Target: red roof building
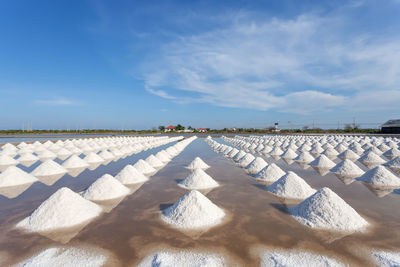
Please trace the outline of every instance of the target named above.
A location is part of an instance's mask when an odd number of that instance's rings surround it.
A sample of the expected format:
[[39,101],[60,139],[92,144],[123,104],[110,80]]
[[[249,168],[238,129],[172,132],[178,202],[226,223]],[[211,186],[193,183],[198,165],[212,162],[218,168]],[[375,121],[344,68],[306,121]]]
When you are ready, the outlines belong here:
[[198,128],[198,131],[201,132],[207,132],[207,128]]
[[175,131],[176,128],[173,126],[171,125],[165,128],[165,132]]

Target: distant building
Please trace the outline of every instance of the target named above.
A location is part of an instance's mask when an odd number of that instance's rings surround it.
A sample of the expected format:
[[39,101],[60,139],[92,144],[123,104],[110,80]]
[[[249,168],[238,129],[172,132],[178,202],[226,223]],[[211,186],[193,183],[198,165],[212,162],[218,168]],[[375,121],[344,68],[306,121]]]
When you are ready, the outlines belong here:
[[400,120],[389,120],[381,126],[381,132],[383,133],[400,134]]
[[166,127],[164,131],[167,132],[175,131],[177,129],[173,126],[171,125],[167,127]]
[[207,129],[205,128],[198,128],[198,132],[207,132]]

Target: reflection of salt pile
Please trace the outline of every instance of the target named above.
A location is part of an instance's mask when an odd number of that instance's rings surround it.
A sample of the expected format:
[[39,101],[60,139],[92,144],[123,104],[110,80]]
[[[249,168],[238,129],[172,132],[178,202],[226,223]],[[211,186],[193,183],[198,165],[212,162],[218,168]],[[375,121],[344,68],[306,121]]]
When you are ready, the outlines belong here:
[[82,159],[78,156],[77,155],[73,155],[67,159],[62,165],[65,168],[69,170],[69,169],[82,168],[87,168],[89,165],[86,161]]
[[224,259],[222,256],[215,254],[197,253],[199,252],[185,251],[174,252],[166,251],[161,251],[155,253],[148,256],[138,265],[139,267],[158,266],[178,266],[187,267],[192,266],[205,267],[207,266],[212,267],[227,266],[224,261]]
[[246,171],[250,173],[251,174],[256,174],[258,173],[264,168],[268,165],[267,162],[265,162],[263,158],[259,157],[257,157],[246,167]]
[[355,164],[350,160],[346,159],[337,164],[336,166],[331,169],[331,173],[332,172],[339,175],[350,176],[354,176],[354,177],[362,175],[365,172]]
[[382,158],[375,153],[371,151],[370,151],[359,158],[359,161],[363,163],[372,164],[381,164],[385,162]]
[[331,230],[343,231],[347,232],[362,231],[368,226],[368,222],[363,219],[357,212],[335,193],[328,188],[322,188],[314,194],[289,210],[290,212],[297,221],[309,227],[313,228]]
[[46,249],[38,254],[19,264],[18,266],[30,267],[47,266],[80,266],[78,267],[89,266],[97,267],[103,266],[106,262],[108,257],[106,252],[101,250],[95,249],[82,248],[68,247],[52,247]]
[[115,176],[115,180],[116,179],[123,184],[127,185],[145,182],[145,181],[149,180],[143,173],[139,172],[136,168],[131,165],[127,165]]
[[44,176],[49,176],[56,175],[60,177],[66,173],[67,173],[67,170],[63,167],[57,163],[52,160],[47,160],[41,164],[36,168],[32,171],[32,174],[37,177]]
[[129,189],[122,184],[117,180],[109,174],[105,174],[90,185],[81,195],[86,199],[94,201],[98,201],[114,199],[123,197],[129,194]]
[[278,266],[294,266],[298,267],[321,266],[333,267],[336,266],[346,266],[335,259],[322,255],[311,253],[312,252],[294,250],[290,251],[280,250],[268,250],[261,253],[261,260],[260,265],[261,267]]
[[245,156],[239,160],[238,164],[239,166],[244,168],[245,167],[249,165],[255,158],[252,154],[248,153]]
[[214,179],[201,169],[195,169],[191,174],[178,184],[181,186],[187,189],[204,189],[213,188],[219,186],[219,185]]
[[14,166],[10,166],[4,171],[0,174],[0,187],[6,187],[15,186],[33,183],[37,181],[38,181],[38,179],[32,175],[27,173],[19,168]]
[[132,166],[136,168],[136,169],[144,174],[151,174],[156,172],[156,169],[155,169],[151,166],[145,161],[141,159],[140,159]]
[[400,266],[400,252],[390,251],[374,251],[371,253],[375,262],[377,266],[384,267],[396,267]]
[[28,217],[27,217],[16,225],[29,231],[47,231],[76,226],[94,218],[100,214],[102,210],[99,206],[85,199],[78,194],[65,187],[63,187],[57,191],[46,200]]
[[383,166],[378,166],[366,172],[361,176],[357,179],[357,180],[374,185],[380,186],[391,187],[399,187],[400,185],[400,178],[393,174]]
[[310,196],[316,192],[316,190],[312,188],[300,177],[295,173],[289,170],[289,172],[272,184],[267,187],[267,192],[268,191],[276,195],[284,198],[299,199],[304,199]]
[[158,159],[158,158],[153,155],[149,155],[151,156],[147,157],[145,161],[151,166],[154,168],[159,168],[165,165],[164,164],[164,163]]
[[359,157],[359,155],[355,153],[351,150],[346,150],[344,151],[338,155],[339,158],[343,160],[348,159],[354,161],[358,159]]
[[188,229],[201,229],[211,227],[218,224],[222,222],[222,218],[225,216],[225,212],[209,200],[209,199],[199,192],[194,189],[186,194],[173,205],[162,212],[162,217],[163,221],[172,225],[179,228]]
[[313,161],[309,163],[310,166],[322,168],[328,168],[330,169],[335,166],[335,163],[326,156],[323,154],[322,154]]
[[196,157],[187,167],[187,168],[192,170],[197,169],[202,169],[204,170],[210,168],[210,166],[203,161],[200,157]]
[[263,181],[270,182],[274,182],[276,181],[284,175],[286,174],[284,171],[275,164],[273,163],[272,163],[266,167],[259,172],[256,176],[255,178]]

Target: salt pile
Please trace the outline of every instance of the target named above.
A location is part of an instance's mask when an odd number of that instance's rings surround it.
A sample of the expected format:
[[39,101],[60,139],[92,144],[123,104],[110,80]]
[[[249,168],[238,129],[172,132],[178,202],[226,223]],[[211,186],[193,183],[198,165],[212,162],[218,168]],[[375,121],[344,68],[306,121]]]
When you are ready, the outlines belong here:
[[102,157],[97,154],[93,152],[91,152],[85,157],[84,158],[84,159],[87,163],[92,164],[99,164],[104,162],[105,161]]
[[100,201],[114,199],[123,197],[129,194],[130,190],[122,184],[116,179],[112,175],[106,174],[91,184],[81,195],[86,199],[94,201]]
[[393,174],[383,166],[378,166],[366,172],[361,176],[357,178],[355,179],[369,184],[380,186],[391,187],[400,187],[400,178]]
[[227,157],[232,158],[237,154],[239,153],[239,150],[235,148],[231,150],[227,155]]
[[151,166],[145,161],[141,159],[140,160],[136,162],[133,166],[134,167],[139,171],[146,175],[147,174],[151,174],[156,172],[156,169],[155,169]]
[[193,267],[217,267],[221,266],[222,267],[227,266],[225,262],[223,257],[217,254],[209,254],[190,251],[181,251],[177,252],[165,251],[161,251],[150,255],[146,257],[138,266],[140,267],[159,266],[157,267],[168,266]]
[[153,155],[149,155],[151,156],[148,156],[145,160],[148,164],[154,168],[159,168],[164,166],[165,164],[156,157]]
[[296,158],[294,158],[295,161],[301,163],[308,163],[314,160],[314,158],[310,153],[305,151],[305,152],[300,153]]
[[171,160],[169,155],[163,150],[161,151],[159,151],[155,156],[164,163],[168,163]]
[[359,155],[355,153],[351,150],[347,150],[343,152],[338,155],[339,158],[343,160],[347,159],[353,161],[357,160],[359,157]]
[[392,159],[396,157],[400,156],[400,150],[397,149],[397,148],[393,148],[389,150],[384,153],[383,155],[389,159]]
[[259,172],[256,176],[255,178],[266,182],[274,182],[286,174],[285,172],[274,163],[272,163],[266,167]]
[[106,150],[102,150],[98,155],[106,161],[110,161],[114,159],[115,158],[114,154],[105,149]]
[[101,251],[97,249],[79,248],[71,247],[52,247],[46,249],[38,254],[23,262],[17,266],[32,267],[46,266],[59,267],[66,266],[66,265],[79,267],[94,266],[92,267],[99,266],[97,267],[104,266],[108,258],[105,252]]
[[17,159],[23,165],[27,167],[29,167],[39,160],[39,158],[31,153],[26,153]]
[[327,187],[320,189],[314,194],[289,210],[291,214],[298,222],[312,228],[342,231],[346,232],[363,231],[368,226],[368,222],[360,216],[357,212],[335,193]]
[[391,251],[373,251],[371,254],[377,266],[384,267],[396,267],[400,266],[400,254],[399,252]]
[[289,148],[290,149],[285,150],[287,151],[285,152],[281,155],[282,158],[287,159],[293,159],[297,157],[298,156],[293,150]]
[[339,154],[334,148],[330,147],[328,148],[322,153],[328,157],[333,158],[337,156]]
[[210,166],[203,161],[200,157],[196,157],[187,167],[187,168],[192,170],[196,169],[200,168],[198,169],[202,169],[204,170],[210,168]]
[[89,165],[85,160],[80,158],[80,157],[76,155],[73,155],[67,159],[61,166],[67,169],[83,168],[87,168]]
[[400,170],[400,157],[397,157],[393,159],[392,160],[387,162],[382,165],[384,165],[396,170]]
[[335,163],[326,156],[322,154],[313,161],[309,163],[310,166],[322,168],[328,168],[330,169],[334,167],[335,165]]
[[271,156],[279,156],[283,154],[283,151],[279,148],[281,147],[275,147],[270,153]]
[[13,165],[17,165],[19,162],[10,156],[4,154],[0,154],[0,170],[7,168],[9,166]]
[[243,158],[247,153],[243,150],[240,150],[233,158],[233,160],[237,162]]
[[285,198],[298,199],[304,199],[310,196],[316,192],[316,190],[312,188],[300,177],[296,173],[289,171],[288,173],[269,186],[268,185],[267,190],[275,195]]
[[64,160],[68,158],[68,157],[72,155],[72,152],[71,152],[65,148],[61,148],[57,153],[57,157],[62,160]]
[[52,160],[47,160],[41,164],[36,168],[32,171],[32,174],[37,177],[42,176],[61,175],[63,175],[68,172],[65,168],[60,165]]
[[362,175],[365,172],[355,164],[350,160],[346,159],[337,164],[336,166],[331,169],[331,173],[332,172],[339,175],[348,176],[354,176],[354,177]]
[[178,184],[182,187],[186,189],[206,189],[213,188],[219,186],[219,185],[214,179],[201,169],[195,169],[191,174]]
[[170,207],[162,211],[162,220],[167,223],[172,225],[178,228],[187,229],[202,229],[214,226],[221,223],[224,216],[225,216],[225,212],[209,200],[209,199],[199,192],[194,189],[186,194],[173,205]]
[[370,164],[380,164],[385,163],[385,160],[384,160],[379,156],[375,153],[371,151],[370,151],[359,158],[359,161],[363,163]]
[[243,157],[243,158],[239,160],[238,164],[239,166],[244,168],[245,167],[249,165],[255,158],[252,154],[248,153]]
[[260,267],[279,266],[295,267],[324,266],[328,267],[341,266],[346,266],[335,259],[326,256],[305,251],[292,250],[288,251],[282,250],[268,250],[261,252],[260,258],[261,256]]
[[56,158],[57,156],[56,154],[48,150],[44,150],[39,153],[38,152],[38,156],[41,161],[45,161],[50,159],[52,160]]
[[6,187],[15,186],[33,183],[37,181],[38,181],[38,179],[32,175],[25,172],[17,167],[13,166],[9,166],[7,169],[0,174],[0,187]]
[[23,228],[29,231],[48,231],[63,228],[71,227],[79,225],[92,219],[99,215],[102,211],[101,207],[85,199],[78,194],[65,187],[63,187],[57,191],[46,200],[28,217],[17,224],[17,227]]
[[128,185],[145,182],[145,181],[149,180],[143,173],[139,172],[136,168],[131,165],[127,165],[115,176],[115,180],[116,179],[123,184]]
[[265,162],[263,158],[259,157],[258,157],[252,161],[246,168],[247,169],[245,170],[251,174],[256,174],[260,172],[260,171],[268,165],[267,162]]

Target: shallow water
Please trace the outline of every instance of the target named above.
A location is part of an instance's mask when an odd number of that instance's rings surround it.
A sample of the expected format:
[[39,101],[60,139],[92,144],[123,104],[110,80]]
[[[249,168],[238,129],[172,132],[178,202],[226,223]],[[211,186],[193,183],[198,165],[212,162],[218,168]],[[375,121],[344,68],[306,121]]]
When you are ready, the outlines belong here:
[[[274,162],[285,171],[294,171],[316,189],[327,186],[332,189],[373,225],[368,233],[343,236],[334,233],[312,230],[298,223],[288,215],[287,208],[295,204],[281,200],[265,191],[264,187],[231,161],[212,151],[203,139],[199,138],[188,145],[186,149],[133,193],[121,201],[117,206],[88,224],[73,237],[67,244],[72,245],[91,245],[111,251],[123,266],[135,265],[149,253],[159,248],[196,249],[222,253],[239,265],[258,266],[258,258],[254,251],[258,247],[298,248],[310,250],[335,257],[352,265],[369,265],[368,260],[359,251],[364,247],[400,249],[400,194],[392,193],[380,198],[366,186],[356,181],[347,185],[331,173],[322,176],[312,168],[304,169],[296,163],[288,164],[281,159],[263,158],[269,163]],[[13,228],[15,224],[27,216],[60,187],[66,186],[79,193],[106,172],[114,176],[125,166],[171,145],[164,146],[143,152],[100,167],[92,171],[86,170],[75,178],[66,175],[50,186],[39,183],[35,183],[20,195],[12,199],[0,196],[0,251],[9,256],[6,264],[18,262],[49,246],[60,245],[61,243],[35,233],[28,234]],[[228,213],[228,221],[205,232],[182,232],[163,223],[160,219],[160,210],[174,203],[188,191],[176,185],[178,180],[183,179],[191,172],[185,168],[196,156],[200,156],[211,167],[205,171],[222,185],[206,193],[207,197]],[[29,168],[23,168],[29,170],[34,168],[36,164]],[[366,166],[358,165],[365,170]],[[223,142],[220,138],[215,140]]]

